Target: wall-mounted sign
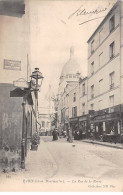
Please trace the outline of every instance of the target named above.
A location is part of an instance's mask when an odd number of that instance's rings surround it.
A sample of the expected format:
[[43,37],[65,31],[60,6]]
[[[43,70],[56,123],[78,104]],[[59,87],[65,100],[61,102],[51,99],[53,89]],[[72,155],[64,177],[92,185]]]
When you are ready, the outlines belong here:
[[25,80],[26,79],[21,78],[17,79],[19,80],[13,81],[13,85],[16,87],[18,87],[29,88],[30,87],[30,83]]
[[4,69],[13,70],[19,70],[20,72],[21,68],[21,61],[10,60],[4,59]]

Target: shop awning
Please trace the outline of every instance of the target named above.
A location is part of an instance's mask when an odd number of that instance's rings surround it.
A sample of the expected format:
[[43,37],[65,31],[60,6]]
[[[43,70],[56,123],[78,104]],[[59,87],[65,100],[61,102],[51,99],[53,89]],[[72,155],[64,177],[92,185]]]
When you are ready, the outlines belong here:
[[33,101],[30,89],[27,89],[17,88],[11,91],[10,92],[10,97],[26,97],[29,104],[29,105],[33,105]]

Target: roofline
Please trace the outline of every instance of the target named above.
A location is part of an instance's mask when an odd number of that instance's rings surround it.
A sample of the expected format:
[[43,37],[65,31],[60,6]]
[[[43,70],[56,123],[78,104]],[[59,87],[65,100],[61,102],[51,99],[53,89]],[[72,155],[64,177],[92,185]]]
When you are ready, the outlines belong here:
[[113,5],[113,6],[110,10],[102,21],[99,25],[91,36],[88,40],[87,43],[89,43],[93,37],[99,29],[103,24],[105,21],[110,15],[113,10],[117,7],[120,2],[119,0]]

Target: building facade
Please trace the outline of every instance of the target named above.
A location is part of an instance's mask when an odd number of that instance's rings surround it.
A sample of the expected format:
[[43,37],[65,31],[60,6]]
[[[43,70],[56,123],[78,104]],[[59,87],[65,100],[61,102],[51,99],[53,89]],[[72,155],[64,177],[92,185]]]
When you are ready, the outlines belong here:
[[[67,107],[69,108],[69,121],[73,127],[73,131],[80,130],[88,137],[92,136],[96,139],[101,139],[103,135],[105,141],[110,141],[113,139],[120,142],[123,134],[123,1],[117,1],[94,32],[91,36],[88,41],[88,73],[87,77],[83,78],[79,77],[79,81],[72,89],[68,91],[69,102]],[[61,106],[60,107],[58,115],[60,116]],[[63,107],[63,113],[65,113],[65,109]],[[64,119],[66,114],[62,114]],[[63,101],[64,97],[60,102]]]
[[122,19],[123,13],[122,6],[123,8],[123,3],[118,1],[109,12],[101,23],[92,35],[88,41],[88,111],[92,111],[91,113],[91,117],[90,121],[91,125],[91,130],[95,132],[96,138],[105,133],[109,135],[112,131],[116,134],[121,134],[120,129],[121,114],[122,94],[122,48]]
[[[58,103],[57,120],[57,126],[59,127],[60,131],[66,131],[68,128],[70,122],[69,119],[72,118],[72,109],[75,110],[76,108],[76,105],[72,107],[75,107],[75,108],[70,107],[72,106],[71,101],[73,102],[73,97],[71,97],[72,93],[76,93],[71,90],[75,88],[78,86],[80,74],[80,67],[74,55],[74,49],[72,46],[70,49],[70,57],[68,61],[67,61],[63,67],[63,69],[61,73],[59,85],[57,99]],[[78,94],[74,95],[78,98]],[[76,103],[76,101],[74,101],[75,105]]]
[[29,36],[29,9],[28,0],[10,0],[12,1],[7,0],[5,1],[0,1],[0,51],[1,49],[0,56],[0,106],[0,150],[0,169],[7,168],[7,167],[11,168],[16,166],[20,166],[22,159],[21,160],[22,146],[22,137],[24,138],[23,142],[23,146],[25,151],[23,156],[26,156],[29,148],[29,144],[31,139],[32,134],[36,131],[36,124],[35,101],[35,93],[30,91],[28,83],[31,72],[29,66],[30,53]]

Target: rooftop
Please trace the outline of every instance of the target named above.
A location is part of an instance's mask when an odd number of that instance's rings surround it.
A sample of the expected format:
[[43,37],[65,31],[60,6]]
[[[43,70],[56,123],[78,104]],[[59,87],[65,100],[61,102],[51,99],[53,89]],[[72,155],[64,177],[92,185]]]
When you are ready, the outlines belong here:
[[119,5],[120,1],[117,1],[114,5],[110,10],[106,16],[105,17],[100,24],[96,29],[89,39],[88,39],[87,43],[89,43],[92,39],[93,37],[100,28],[111,14],[112,14],[113,10]]

